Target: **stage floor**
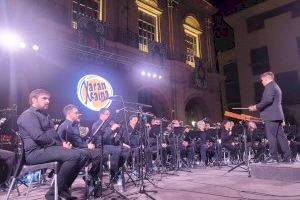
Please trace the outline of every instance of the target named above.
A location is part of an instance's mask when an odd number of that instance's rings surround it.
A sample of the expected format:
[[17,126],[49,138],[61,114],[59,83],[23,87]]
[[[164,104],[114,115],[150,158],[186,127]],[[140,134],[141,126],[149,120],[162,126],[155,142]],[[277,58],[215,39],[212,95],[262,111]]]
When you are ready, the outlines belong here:
[[[152,186],[149,182],[145,181],[146,190],[156,190],[158,193],[148,193],[156,199],[167,200],[186,199],[184,200],[194,199],[217,200],[245,199],[258,200],[300,200],[300,182],[291,182],[271,180],[266,180],[254,178],[248,178],[248,174],[241,169],[236,169],[229,173],[227,171],[230,167],[209,167],[205,168],[192,169],[191,172],[184,172],[182,171],[174,172],[175,175],[163,175],[161,182],[160,179],[160,175],[153,176],[153,181],[156,186]],[[131,194],[139,191],[139,187],[136,187],[129,183],[124,194],[130,199],[150,199],[144,194]],[[73,195],[79,197],[79,199],[84,199],[84,183],[81,177],[78,177],[73,185]],[[30,193],[30,199],[45,199],[44,196],[47,190],[47,186],[43,186]],[[118,199],[116,194],[111,194],[101,199],[113,199],[114,196]],[[16,192],[14,192],[11,199],[24,199],[24,197],[16,197]],[[4,199],[5,195],[2,191],[0,194],[0,199]],[[298,162],[296,165],[300,167]]]

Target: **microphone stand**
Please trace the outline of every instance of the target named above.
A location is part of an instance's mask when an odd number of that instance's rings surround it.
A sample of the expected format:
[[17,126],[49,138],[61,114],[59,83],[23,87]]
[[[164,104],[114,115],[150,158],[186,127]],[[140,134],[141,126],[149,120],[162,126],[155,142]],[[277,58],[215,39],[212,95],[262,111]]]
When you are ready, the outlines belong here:
[[[230,172],[234,170],[239,167],[243,169],[248,173],[248,177],[250,178],[251,177],[250,164],[250,154],[247,144],[247,132],[244,122],[243,124],[239,124],[242,126],[243,130],[243,139],[245,151],[245,156],[246,154],[244,161],[241,162],[230,169],[227,171]],[[244,166],[245,164],[246,168],[242,167],[243,164]]]
[[[149,130],[147,126],[146,127],[147,121],[147,116],[154,116],[148,113],[144,113],[142,110],[142,108],[141,104],[138,103],[139,109],[138,111],[130,111],[137,113],[139,118],[139,121],[144,129],[145,130],[141,132],[142,134],[141,138],[139,141],[139,159],[140,179],[140,187],[138,193],[146,195],[147,197],[153,200],[155,200],[156,199],[149,194],[147,193],[152,192],[156,193],[158,192],[154,190],[148,191],[150,190],[145,190],[145,180],[146,180],[150,183],[155,186],[155,184],[150,181],[146,176],[148,175],[148,170],[146,166],[146,150],[150,149],[149,148]],[[144,148],[140,149],[143,143],[144,143]],[[130,194],[127,196],[136,194],[137,193],[132,193],[134,194]]]
[[[159,128],[159,134],[160,135],[156,136],[157,143],[156,152],[156,158],[155,163],[159,170],[160,174],[160,182],[162,179],[163,174],[170,175],[174,175],[176,174],[171,174],[167,172],[166,167],[166,165],[165,167],[162,161],[163,149],[163,148],[161,144],[163,143],[163,130],[162,128],[164,120],[166,122],[168,121],[163,118],[162,117]],[[167,151],[167,149],[164,150]],[[167,159],[166,157],[165,159]]]

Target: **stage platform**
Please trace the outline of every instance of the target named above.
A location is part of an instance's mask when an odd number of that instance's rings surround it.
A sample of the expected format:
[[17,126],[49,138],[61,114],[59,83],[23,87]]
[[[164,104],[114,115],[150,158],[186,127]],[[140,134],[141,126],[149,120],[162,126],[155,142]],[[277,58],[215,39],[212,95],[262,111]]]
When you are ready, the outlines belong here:
[[[160,182],[161,175],[157,175],[153,176],[153,180],[155,187],[146,181],[146,190],[156,190],[158,193],[149,193],[154,199],[161,200],[192,200],[194,199],[217,200],[248,199],[255,200],[300,200],[300,183],[291,181],[269,180],[259,179],[255,177],[248,178],[248,174],[241,169],[236,169],[228,174],[229,167],[212,167],[193,169],[189,172],[169,172],[175,175],[163,175]],[[136,187],[132,184],[127,184],[125,193],[123,194],[129,198],[127,199],[138,200],[150,199],[144,194],[138,194],[139,187]],[[73,195],[77,196],[80,199],[84,199],[84,183],[80,175],[76,180],[72,187]],[[30,193],[30,200],[42,200],[47,190],[47,186],[43,186]],[[101,199],[121,199],[115,194],[111,194]],[[24,197],[17,197],[15,191],[11,199],[15,200],[20,199],[24,199]],[[4,199],[5,195],[2,191],[0,194],[0,200]],[[293,168],[287,168],[283,167],[283,169],[289,170],[293,170]],[[24,194],[24,187],[22,191]]]
[[300,163],[298,162],[294,162],[296,163],[288,164],[279,163],[269,164],[259,163],[251,164],[251,173],[253,177],[262,179],[277,180],[288,181],[299,182],[300,184]]

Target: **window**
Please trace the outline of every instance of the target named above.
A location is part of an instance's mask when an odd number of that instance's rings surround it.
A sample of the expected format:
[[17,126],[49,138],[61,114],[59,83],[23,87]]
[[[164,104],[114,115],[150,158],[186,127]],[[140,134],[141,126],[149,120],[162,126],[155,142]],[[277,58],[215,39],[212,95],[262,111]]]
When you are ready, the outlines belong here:
[[266,46],[262,47],[250,50],[251,65],[252,69],[253,75],[258,75],[263,73],[267,71],[270,71],[269,59],[268,54],[268,50]]
[[155,41],[156,25],[155,21],[155,17],[152,16],[145,13],[141,11],[139,11],[138,27],[139,43],[139,49],[142,51],[148,52],[148,48],[150,40],[151,41]]
[[197,41],[196,37],[187,33],[185,35],[186,52],[186,63],[194,67],[195,67],[195,61],[194,57],[196,52],[197,46]]
[[198,22],[194,17],[189,16],[185,19],[185,23],[183,24],[185,35],[186,56],[186,63],[191,66],[194,67],[195,67],[195,57],[201,57],[200,48],[199,37],[201,32],[200,30],[200,26]]
[[239,84],[239,79],[238,74],[237,63],[233,62],[235,63],[231,63],[224,65],[223,70],[224,68],[224,76],[226,77],[225,81],[225,85],[226,99],[227,108],[230,109],[234,107],[240,107],[241,103],[240,91]]
[[141,51],[148,52],[149,50],[149,43],[153,41],[158,42],[160,42],[160,36],[159,31],[160,33],[160,28],[159,23],[160,25],[160,16],[162,12],[157,8],[149,5],[145,3],[138,0],[136,1],[138,8],[138,17],[139,15],[138,22],[138,28],[139,44],[139,48]]
[[72,3],[72,27],[75,29],[77,29],[77,16],[80,15],[88,17],[92,19],[99,20],[103,21],[103,0],[73,0]]
[[255,95],[255,99],[254,99],[256,103],[260,102],[260,100],[261,100],[264,89],[264,88],[260,81],[259,82],[255,82],[254,85]]

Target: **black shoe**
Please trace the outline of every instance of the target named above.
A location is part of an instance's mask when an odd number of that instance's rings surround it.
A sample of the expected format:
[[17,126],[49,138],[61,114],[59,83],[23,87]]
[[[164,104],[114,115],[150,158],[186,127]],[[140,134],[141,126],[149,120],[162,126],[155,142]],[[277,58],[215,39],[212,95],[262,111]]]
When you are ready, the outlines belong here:
[[278,161],[272,158],[270,158],[264,161],[266,162],[263,163],[269,164],[273,164],[278,163]]
[[62,199],[63,198],[67,200],[75,200],[78,198],[74,196],[70,196],[72,195],[67,191],[61,191],[60,193],[59,191],[59,195]]
[[292,160],[289,158],[287,158],[283,160],[282,163],[287,164],[293,164]]
[[[54,192],[51,190],[50,190],[46,193],[45,198],[47,200],[54,200],[55,199]],[[58,200],[61,200],[60,196],[59,198],[58,196]]]

